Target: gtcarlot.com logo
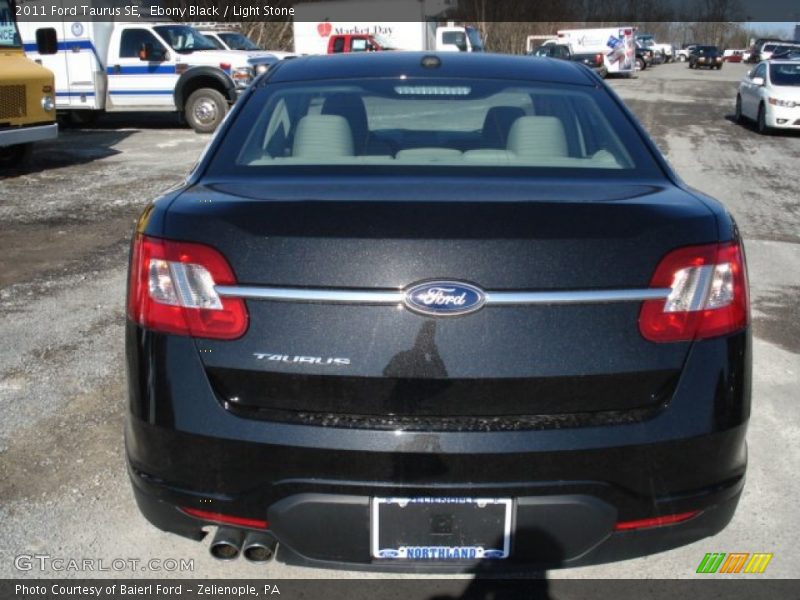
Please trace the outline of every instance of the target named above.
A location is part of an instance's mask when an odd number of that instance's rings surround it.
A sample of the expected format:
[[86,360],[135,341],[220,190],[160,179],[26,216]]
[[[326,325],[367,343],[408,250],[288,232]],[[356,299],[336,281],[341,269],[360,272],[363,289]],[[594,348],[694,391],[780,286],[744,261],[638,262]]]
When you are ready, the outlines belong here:
[[703,574],[737,574],[741,573],[750,574],[762,574],[773,557],[773,553],[707,553],[698,566],[696,572]]
[[92,558],[56,557],[46,554],[20,554],[15,557],[14,565],[17,570],[24,571],[87,572],[140,572],[144,571],[161,572],[189,572],[194,571],[194,559],[155,558],[145,560],[134,558]]

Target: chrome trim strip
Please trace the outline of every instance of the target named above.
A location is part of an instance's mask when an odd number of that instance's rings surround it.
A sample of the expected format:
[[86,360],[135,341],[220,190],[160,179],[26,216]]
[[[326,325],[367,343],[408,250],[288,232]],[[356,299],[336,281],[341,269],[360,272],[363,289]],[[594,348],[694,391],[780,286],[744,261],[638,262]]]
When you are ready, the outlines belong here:
[[[215,286],[219,296],[280,301],[364,304],[402,304],[406,292],[400,291],[288,288],[245,286]],[[600,303],[627,302],[664,299],[670,294],[671,288],[645,288],[635,289],[569,291],[497,292],[486,291],[486,305],[523,305]]]
[[331,289],[283,288],[244,286],[216,286],[215,289],[220,296],[227,296],[245,298],[284,301],[367,304],[400,304],[405,296],[404,292],[368,290],[339,290]]
[[486,292],[486,304],[497,305],[567,304],[627,302],[649,300],[665,299],[672,290],[668,288],[646,288],[642,289],[603,290],[536,292]]

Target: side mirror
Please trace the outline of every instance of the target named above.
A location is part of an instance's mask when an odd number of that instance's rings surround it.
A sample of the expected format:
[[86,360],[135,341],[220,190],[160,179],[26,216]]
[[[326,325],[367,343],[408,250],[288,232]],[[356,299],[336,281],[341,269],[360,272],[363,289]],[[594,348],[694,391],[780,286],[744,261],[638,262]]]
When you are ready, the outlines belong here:
[[139,59],[142,61],[163,61],[166,57],[166,52],[160,48],[156,48],[150,43],[143,43],[139,51]]
[[758,86],[762,86],[766,83],[763,77],[753,77],[752,80],[752,84]]
[[57,53],[57,47],[58,45],[56,31],[54,28],[42,28],[36,30],[36,45],[38,54],[43,55],[52,55]]

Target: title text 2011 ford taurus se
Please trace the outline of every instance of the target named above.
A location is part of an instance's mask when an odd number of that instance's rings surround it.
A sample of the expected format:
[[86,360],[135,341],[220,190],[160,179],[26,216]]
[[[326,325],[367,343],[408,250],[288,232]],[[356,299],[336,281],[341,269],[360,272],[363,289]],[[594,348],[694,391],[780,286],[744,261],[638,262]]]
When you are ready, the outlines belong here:
[[196,539],[217,526],[211,550],[219,558],[279,559],[312,565],[407,570],[542,568],[608,561],[664,550],[717,533],[731,520],[744,483],[751,360],[747,278],[741,240],[731,217],[718,202],[684,186],[619,99],[587,68],[568,62],[505,56],[390,54],[300,58],[277,65],[245,93],[184,185],[151,203],[137,224],[130,265],[127,336],[130,406],[126,437],[131,479],[143,515],[160,528]]

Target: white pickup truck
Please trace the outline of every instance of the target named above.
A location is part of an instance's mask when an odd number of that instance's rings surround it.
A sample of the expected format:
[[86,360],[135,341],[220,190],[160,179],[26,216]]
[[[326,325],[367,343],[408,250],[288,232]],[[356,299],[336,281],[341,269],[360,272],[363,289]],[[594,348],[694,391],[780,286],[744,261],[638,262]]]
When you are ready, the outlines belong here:
[[[193,27],[180,23],[60,21],[56,22],[27,22],[19,24],[24,46],[28,56],[54,72],[56,85],[56,108],[61,112],[67,111],[77,123],[88,122],[102,111],[179,111],[197,132],[206,133],[214,131],[238,96],[252,82],[259,59],[242,52],[219,50]],[[58,52],[53,55],[39,55],[36,49],[36,37],[42,29],[54,29],[58,40]]]
[[248,37],[241,32],[233,29],[222,29],[215,27],[200,26],[198,23],[197,27],[203,35],[219,49],[226,50],[244,52],[250,57],[260,58],[265,57],[272,57],[277,60],[297,56],[291,52],[272,50],[266,50],[260,47],[256,44]]
[[640,43],[644,48],[653,52],[653,58],[656,63],[661,62],[667,63],[675,60],[675,50],[671,44],[663,43],[657,43],[654,36],[649,34],[641,34],[636,36],[636,41]]

